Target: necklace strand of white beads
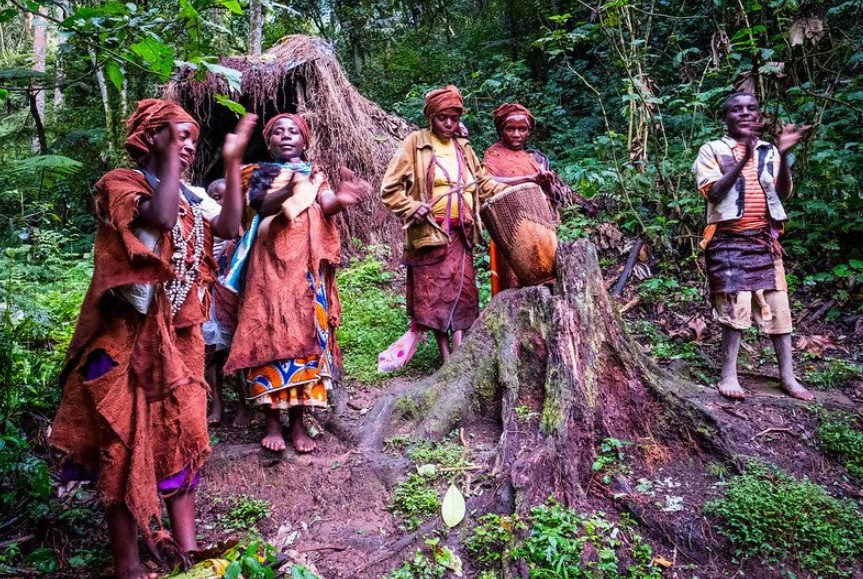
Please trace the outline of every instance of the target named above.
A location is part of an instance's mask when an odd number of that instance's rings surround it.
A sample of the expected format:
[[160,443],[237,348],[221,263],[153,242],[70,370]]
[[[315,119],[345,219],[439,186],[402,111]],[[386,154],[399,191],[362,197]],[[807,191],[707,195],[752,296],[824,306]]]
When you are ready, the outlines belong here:
[[[186,214],[186,208],[181,206],[179,210],[179,216],[172,230],[172,241],[173,251],[171,262],[176,277],[164,284],[166,294],[171,304],[172,316],[176,314],[184,302],[199,274],[201,264],[204,251],[204,232],[203,217],[200,204],[190,204],[193,217],[193,226],[188,236],[184,237],[182,228],[183,218]],[[192,261],[190,267],[187,263],[190,238],[194,243]]]

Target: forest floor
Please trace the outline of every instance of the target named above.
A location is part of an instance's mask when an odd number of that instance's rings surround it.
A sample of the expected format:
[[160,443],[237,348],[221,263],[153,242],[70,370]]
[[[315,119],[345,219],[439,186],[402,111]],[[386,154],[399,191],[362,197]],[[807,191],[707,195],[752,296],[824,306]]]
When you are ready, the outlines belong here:
[[[746,452],[732,463],[721,463],[683,447],[680,441],[664,443],[646,435],[644,440],[613,442],[597,451],[614,473],[608,479],[598,470],[588,489],[588,507],[615,526],[627,512],[652,550],[651,556],[666,578],[783,577],[778,566],[756,560],[735,563],[734,549],[703,510],[705,504],[724,495],[730,481],[750,457],[824,486],[833,496],[862,501],[863,487],[839,462],[825,456],[816,442],[820,408],[857,413],[863,394],[859,365],[863,360],[861,317],[825,315],[828,298],[803,294],[810,307],[802,307],[800,291],[795,300],[797,374],[816,392],[817,402],[811,405],[786,397],[778,387],[775,359],[767,338],[749,331],[740,359],[741,382],[749,397],[742,401],[725,400],[713,388],[719,362],[719,333],[695,283],[673,282],[667,275],[631,281],[617,302],[629,331],[648,354],[668,370],[700,384],[700,404],[734,421],[726,436]],[[229,397],[223,422],[212,429],[213,450],[199,493],[197,519],[201,546],[221,545],[231,538],[245,540],[251,530],[292,561],[325,578],[379,578],[422,559],[430,574],[418,575],[416,564],[399,577],[453,576],[434,559],[445,548],[460,558],[464,577],[478,577],[483,569],[477,562],[477,552],[468,549],[481,515],[510,499],[499,496],[508,490],[495,466],[496,446],[503,433],[499,419],[471,422],[438,445],[457,450],[454,465],[433,454],[411,454],[410,432],[391,432],[384,450],[361,448],[325,428],[332,410],[317,413],[310,423],[316,433],[317,451],[300,455],[291,448],[278,455],[260,448],[264,419],[256,412],[250,428],[239,430],[231,425],[237,402]],[[378,398],[403,388],[429,371],[421,362],[413,375],[382,376],[376,382],[347,379],[336,392],[345,424],[359,423]],[[440,503],[450,482],[460,488],[467,502],[467,516],[461,524],[449,529],[440,516]],[[410,481],[407,476],[428,461],[450,474]],[[105,544],[104,527],[76,540],[95,551]],[[621,260],[605,260],[606,288],[618,278]],[[539,420],[538,414],[525,407],[522,418],[525,425]],[[399,279],[393,279],[388,291],[398,293]],[[408,503],[393,507],[400,492]],[[495,571],[483,577],[503,577]]]

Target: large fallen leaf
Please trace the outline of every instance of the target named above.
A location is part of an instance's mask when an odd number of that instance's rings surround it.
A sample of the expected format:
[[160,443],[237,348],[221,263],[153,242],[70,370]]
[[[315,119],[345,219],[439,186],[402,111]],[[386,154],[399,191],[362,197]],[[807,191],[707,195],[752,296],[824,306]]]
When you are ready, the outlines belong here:
[[465,501],[463,495],[455,485],[451,484],[443,500],[442,507],[442,516],[444,521],[448,527],[453,527],[459,524],[464,518],[466,511]]
[[829,349],[834,349],[837,347],[833,338],[828,334],[822,335],[800,335],[796,344],[796,348],[807,352],[817,358],[823,357],[824,350]]

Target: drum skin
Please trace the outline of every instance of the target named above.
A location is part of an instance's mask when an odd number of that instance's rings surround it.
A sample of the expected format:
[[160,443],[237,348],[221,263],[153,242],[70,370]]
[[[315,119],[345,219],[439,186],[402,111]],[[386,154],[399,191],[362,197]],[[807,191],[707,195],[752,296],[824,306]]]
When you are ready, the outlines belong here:
[[526,183],[511,187],[488,200],[481,209],[480,214],[483,222],[495,243],[501,250],[523,286],[538,285],[554,278],[554,266],[558,241],[554,216],[545,195],[539,186],[533,183]]

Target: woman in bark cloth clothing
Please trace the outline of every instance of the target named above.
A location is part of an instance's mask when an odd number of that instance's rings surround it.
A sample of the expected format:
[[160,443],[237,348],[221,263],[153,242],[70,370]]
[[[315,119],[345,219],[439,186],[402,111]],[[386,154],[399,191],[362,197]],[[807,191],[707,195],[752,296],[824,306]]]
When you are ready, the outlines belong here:
[[[206,418],[206,383],[204,379],[204,344],[200,328],[208,313],[208,288],[214,277],[212,234],[228,238],[236,235],[241,217],[240,162],[255,121],[253,116],[242,119],[235,135],[227,136],[223,150],[227,173],[227,198],[219,216],[205,216],[200,198],[181,184],[179,175],[193,163],[199,126],[178,104],[152,99],[141,101],[127,124],[126,148],[138,169],[114,169],[97,182],[95,203],[98,222],[94,251],[94,273],[60,378],[64,394],[52,428],[51,443],[70,455],[64,466],[64,479],[97,477],[96,486],[107,507],[107,520],[117,578],[154,577],[142,567],[136,546],[138,528],[155,554],[188,561],[188,552],[196,550],[194,508],[198,472],[209,452]],[[160,493],[165,499],[171,523],[170,535],[161,525]]]
[[243,187],[250,207],[255,213],[244,240],[250,246],[240,301],[237,326],[225,368],[226,374],[242,369],[247,399],[265,408],[266,423],[262,446],[277,452],[285,450],[286,444],[279,416],[281,410],[288,410],[290,439],[297,452],[312,452],[316,445],[309,436],[304,423],[304,408],[327,406],[327,397],[336,369],[340,368],[339,352],[335,342],[335,328],[339,325],[341,313],[335,271],[340,261],[340,235],[332,217],[369,191],[370,186],[347,169],[342,169],[339,187],[333,192],[322,169],[309,161],[310,131],[304,119],[295,114],[280,114],[267,123],[262,134],[275,162],[250,165],[243,169]]
[[[555,173],[549,169],[549,160],[541,151],[525,149],[526,142],[535,127],[535,120],[528,108],[516,103],[505,103],[494,109],[493,118],[499,140],[484,152],[483,165],[497,181],[510,184],[529,182],[535,182],[541,187],[554,211],[573,203],[578,203],[591,218],[597,213],[593,205],[572,189]],[[491,289],[492,295],[509,288],[519,288],[521,284],[499,249],[491,241],[490,246],[491,270]]]
[[718,389],[725,397],[741,399],[746,396],[737,378],[737,357],[743,334],[754,318],[760,329],[771,337],[779,364],[781,387],[792,397],[811,401],[815,396],[798,382],[793,373],[791,333],[792,324],[779,237],[787,218],[781,202],[791,194],[792,182],[787,156],[809,126],[783,125],[775,146],[760,139],[762,128],[759,103],[751,94],[733,93],[724,102],[722,111],[727,129],[727,136],[702,146],[693,167],[699,189],[707,200],[707,225],[703,241],[714,316],[722,326],[723,363]]
[[479,239],[479,203],[507,188],[491,179],[480,164],[467,139],[456,135],[464,107],[461,93],[454,85],[430,91],[425,98],[424,115],[428,120],[429,128],[413,132],[406,138],[402,148],[391,161],[382,182],[381,197],[395,215],[406,222],[406,240],[403,260],[407,267],[407,311],[418,332],[432,330],[445,363],[452,351],[460,345],[463,335],[478,316],[478,292],[471,248]]

